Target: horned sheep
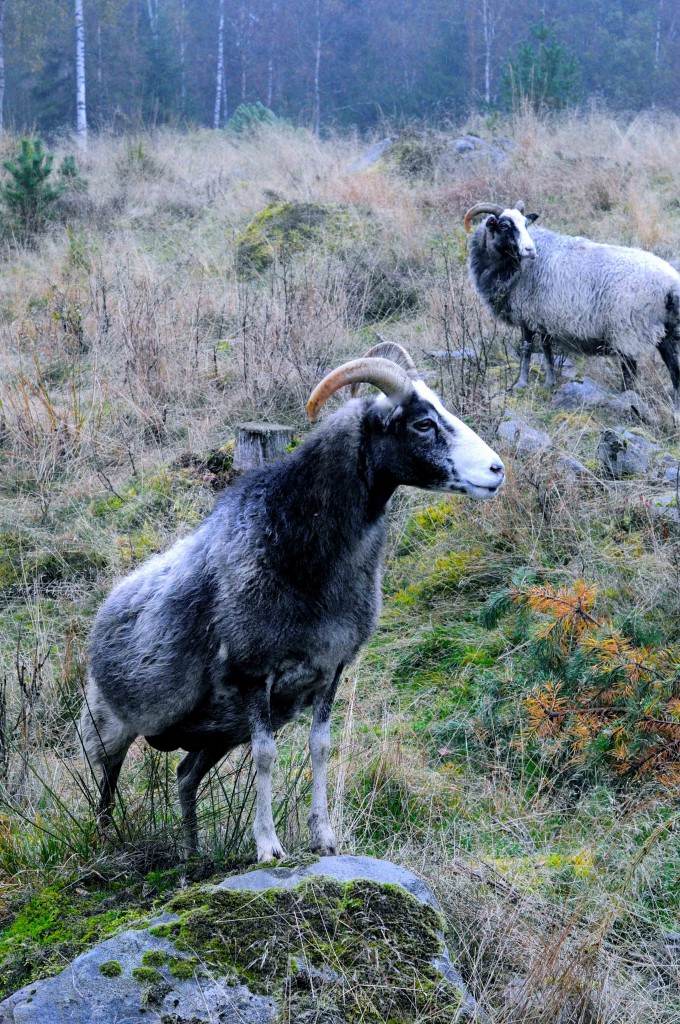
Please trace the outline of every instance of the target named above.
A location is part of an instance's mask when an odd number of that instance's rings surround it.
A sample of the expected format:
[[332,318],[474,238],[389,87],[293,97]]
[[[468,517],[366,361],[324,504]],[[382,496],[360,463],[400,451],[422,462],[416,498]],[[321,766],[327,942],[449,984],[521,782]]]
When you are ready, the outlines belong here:
[[668,370],[673,388],[675,413],[680,413],[680,273],[666,261],[641,249],[599,243],[533,226],[538,214],[525,215],[522,202],[513,209],[481,202],[467,211],[464,222],[468,234],[475,216],[486,215],[472,235],[469,248],[469,267],[474,288],[495,317],[522,330],[523,339],[518,386],[526,386],[535,336],[539,334],[544,352],[547,385],[555,384],[552,342],[571,351],[588,354],[614,354],[620,357],[624,388],[634,386],[639,358],[658,350]]
[[327,809],[326,776],[332,703],[343,671],[376,629],[380,606],[381,568],[390,498],[399,485],[487,499],[496,494],[505,479],[503,462],[468,426],[452,415],[418,376],[413,360],[401,347],[388,342],[329,373],[311,394],[307,414],[315,421],[324,402],[342,387],[368,381],[383,394],[349,400],[281,462],[249,472],[227,488],[210,516],[193,532],[164,553],[153,557],[115,587],[96,617],[91,636],[89,682],[80,726],[85,752],[99,779],[101,817],[108,821],[121,767],[132,741],[142,734],[157,750],[187,750],[177,772],[187,851],[197,850],[196,792],[203,777],[231,749],[250,741],[256,773],[255,836],[259,861],[283,856],[272,814],[272,769],[276,754],[274,733],[309,707],[313,710],[309,744],[313,778],[309,820],[312,850],[326,856],[338,848]]

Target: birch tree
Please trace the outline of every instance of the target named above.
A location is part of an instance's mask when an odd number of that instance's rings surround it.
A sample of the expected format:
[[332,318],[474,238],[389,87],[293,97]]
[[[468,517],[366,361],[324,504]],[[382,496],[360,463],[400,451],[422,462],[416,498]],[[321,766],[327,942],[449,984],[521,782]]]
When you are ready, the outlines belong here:
[[487,105],[491,105],[492,97],[492,68],[493,50],[497,27],[506,5],[502,0],[481,0],[481,8],[482,32],[484,47],[484,100]]
[[322,29],[321,6],[321,0],[316,0],[315,9],[316,35],[314,72],[314,131],[316,135],[320,135],[321,111],[320,76],[322,49]]
[[278,0],[271,0],[270,9],[269,40],[269,46],[267,72],[267,83],[266,106],[272,108],[274,91],[275,61],[277,54],[278,12]]
[[185,115],[186,109],[186,59],[187,37],[186,10],[186,0],[180,0],[179,6],[178,27],[180,54],[180,101],[181,113]]
[[219,12],[216,79],[216,89],[213,124],[214,129],[219,129],[221,122],[222,111],[223,105],[226,118],[225,66],[224,68],[224,23],[225,19],[224,10],[224,0],[219,0]]
[[147,7],[150,27],[153,40],[155,45],[157,46],[159,33],[158,27],[159,11],[159,0],[147,0]]
[[83,6],[83,0],[75,0],[76,51],[76,90],[77,134],[79,142],[82,148],[87,148],[87,120],[86,97],[85,68],[85,44]]
[[0,0],[0,132],[2,132],[4,125],[3,115],[4,105],[5,77],[4,48],[4,26],[5,0]]

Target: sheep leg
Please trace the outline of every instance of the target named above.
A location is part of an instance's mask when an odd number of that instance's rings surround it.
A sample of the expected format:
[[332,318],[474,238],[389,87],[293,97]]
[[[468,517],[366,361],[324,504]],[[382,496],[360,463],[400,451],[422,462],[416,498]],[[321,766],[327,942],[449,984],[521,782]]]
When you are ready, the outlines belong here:
[[117,751],[115,755],[106,755],[101,764],[101,776],[99,782],[99,799],[97,807],[97,816],[104,831],[112,824],[112,811],[118,779],[130,744],[128,743],[123,750]]
[[673,335],[667,335],[663,340],[658,347],[659,352],[669,372],[674,393],[673,402],[673,406],[676,417],[680,416],[680,341]]
[[309,739],[309,744],[312,766],[312,795],[308,823],[310,831],[312,852],[322,856],[337,855],[338,845],[329,817],[327,793],[327,765],[330,748],[330,719],[333,702],[344,665],[340,664],[330,685],[317,696],[313,708],[313,716]]
[[545,365],[545,383],[547,387],[555,387],[556,379],[553,350],[551,342],[551,338],[549,334],[543,334],[541,337],[542,347]]
[[257,683],[246,693],[245,698],[250,726],[252,754],[256,770],[256,813],[253,828],[257,849],[258,862],[284,858],[285,854],[276,834],[272,810],[272,775],[276,754],[276,747],[271,720],[270,695],[273,680],[271,676],[263,683]]
[[529,374],[531,359],[533,351],[533,345],[534,333],[525,327],[522,328],[523,336],[523,340],[521,350],[520,372],[519,377],[515,385],[516,388],[526,388],[529,384]]
[[637,361],[633,358],[625,355],[621,357],[621,367],[624,390],[633,390],[636,383],[637,377]]
[[183,844],[186,859],[198,853],[198,831],[196,807],[198,789],[203,778],[228,752],[229,747],[225,744],[187,753],[178,766],[177,771],[178,788],[183,821],[184,835]]
[[99,793],[96,814],[104,831],[112,823],[112,811],[117,783],[127,752],[135,736],[115,715],[106,703],[101,698],[96,687],[92,683],[87,692],[79,727],[80,738],[87,762],[95,774],[99,774],[97,781]]

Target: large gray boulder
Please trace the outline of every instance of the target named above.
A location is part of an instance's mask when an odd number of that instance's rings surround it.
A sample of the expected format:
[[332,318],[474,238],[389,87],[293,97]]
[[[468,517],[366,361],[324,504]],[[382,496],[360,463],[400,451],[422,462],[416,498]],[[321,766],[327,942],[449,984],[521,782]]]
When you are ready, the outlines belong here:
[[326,858],[301,868],[267,867],[226,879],[218,885],[193,886],[171,899],[165,913],[144,930],[127,930],[85,953],[57,976],[26,986],[0,1004],[0,1024],[202,1024],[300,1024],[390,1020],[444,1024],[477,1015],[476,1008],[450,958],[443,936],[443,921],[435,897],[425,883],[410,871],[373,858],[344,856]]
[[673,486],[677,486],[680,479],[680,459],[670,453],[663,453],[658,459],[654,468],[654,475],[661,483]]
[[658,445],[639,434],[621,429],[615,430],[608,429],[603,431],[598,446],[598,458],[606,473],[614,479],[621,479],[625,477],[643,475],[648,471],[651,458],[658,450]]
[[548,433],[542,430],[532,427],[519,417],[510,415],[499,424],[496,432],[498,436],[512,446],[517,454],[528,454],[549,446],[550,440]]
[[555,408],[570,411],[601,409],[619,416],[630,416],[647,422],[650,418],[650,409],[637,392],[630,390],[617,394],[606,389],[588,376],[566,381],[554,394],[552,402]]
[[373,168],[377,166],[394,141],[390,136],[385,139],[375,142],[350,164],[348,168],[348,173],[359,173]]
[[447,141],[444,149],[436,165],[434,174],[436,183],[455,176],[461,166],[483,162],[498,166],[506,162],[508,158],[507,150],[514,148],[514,144],[509,139],[496,139],[489,141],[472,134],[466,134]]

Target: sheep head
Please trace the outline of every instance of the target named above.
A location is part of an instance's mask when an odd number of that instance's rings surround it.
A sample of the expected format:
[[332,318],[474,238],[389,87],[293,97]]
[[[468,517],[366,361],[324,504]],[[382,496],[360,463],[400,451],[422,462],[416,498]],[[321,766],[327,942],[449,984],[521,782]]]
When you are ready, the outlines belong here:
[[535,213],[524,215],[524,202],[518,201],[514,208],[503,208],[494,204],[478,203],[466,212],[464,226],[467,233],[471,233],[473,217],[483,214],[487,215],[484,227],[488,237],[487,247],[496,251],[499,256],[518,263],[524,258],[534,259],[536,255],[535,244],[527,229],[539,216]]
[[[377,477],[382,478],[389,493],[400,484],[424,489],[464,494],[477,498],[488,498],[497,493],[505,478],[504,466],[498,455],[466,424],[448,412],[436,394],[420,379],[414,362],[402,347],[385,342],[371,350],[365,357],[344,364],[327,375],[313,391],[307,406],[307,414],[312,421],[316,420],[325,401],[342,387],[369,383],[380,389],[387,398],[369,401],[364,408],[366,431],[372,453],[370,460]],[[386,350],[399,358],[399,363],[385,357]]]

